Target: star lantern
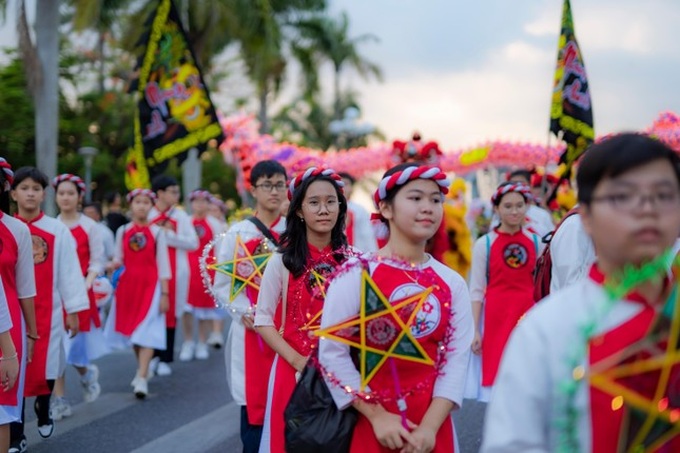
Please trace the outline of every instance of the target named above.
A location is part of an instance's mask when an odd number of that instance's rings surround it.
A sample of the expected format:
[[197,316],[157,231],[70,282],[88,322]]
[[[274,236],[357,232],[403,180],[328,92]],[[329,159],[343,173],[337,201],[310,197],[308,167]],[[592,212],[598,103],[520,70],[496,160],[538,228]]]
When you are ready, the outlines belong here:
[[272,255],[268,253],[251,254],[240,236],[241,235],[237,235],[233,259],[230,261],[208,265],[207,268],[226,275],[230,277],[232,282],[229,300],[230,304],[246,287],[251,286],[254,290],[259,290],[261,279],[266,265]]

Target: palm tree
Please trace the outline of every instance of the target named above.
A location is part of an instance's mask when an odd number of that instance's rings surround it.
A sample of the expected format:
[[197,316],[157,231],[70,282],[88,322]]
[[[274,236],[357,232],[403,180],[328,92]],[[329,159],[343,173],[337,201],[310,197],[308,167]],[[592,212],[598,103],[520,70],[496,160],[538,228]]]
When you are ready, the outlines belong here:
[[[326,59],[332,63],[334,72],[334,116],[336,120],[342,117],[340,79],[343,69],[350,67],[356,70],[362,77],[367,78],[373,76],[382,82],[382,72],[376,64],[365,59],[358,51],[358,45],[367,42],[375,42],[379,40],[374,34],[363,34],[353,38],[349,38],[349,17],[344,11],[338,21],[334,20],[328,17],[316,16],[296,24],[304,40],[298,51],[303,52],[305,49],[313,55],[306,57],[311,60]],[[318,89],[318,85],[314,86],[316,76],[311,74],[312,85],[309,91],[313,92],[314,88]]]

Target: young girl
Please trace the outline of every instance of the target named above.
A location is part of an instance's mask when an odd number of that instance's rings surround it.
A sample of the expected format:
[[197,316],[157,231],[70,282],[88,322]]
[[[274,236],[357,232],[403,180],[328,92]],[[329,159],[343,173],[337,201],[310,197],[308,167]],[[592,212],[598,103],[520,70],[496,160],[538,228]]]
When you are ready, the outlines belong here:
[[[436,167],[402,164],[387,171],[373,197],[382,218],[389,228],[389,239],[373,258],[368,256],[365,263],[372,279],[391,304],[413,295],[431,290],[409,327],[410,333],[431,359],[439,357],[432,366],[394,358],[380,368],[368,383],[370,390],[391,393],[395,398],[376,399],[371,403],[355,396],[354,391],[360,388],[360,375],[350,357],[349,346],[329,339],[321,340],[319,350],[319,363],[325,372],[334,401],[341,410],[352,404],[360,413],[352,439],[351,452],[376,452],[393,450],[450,452],[457,451],[452,419],[449,413],[461,405],[464,382],[473,330],[469,298],[464,279],[425,252],[426,243],[437,231],[443,217],[443,195],[449,190],[446,176]],[[322,330],[356,317],[360,312],[363,266],[353,265],[333,279],[328,290],[321,325]],[[374,318],[382,324],[367,321],[362,337],[385,345],[398,334],[389,318]],[[397,396],[397,386],[406,393]]]
[[[0,278],[2,282],[0,289],[6,299],[10,320],[3,316],[4,320],[0,322],[0,332],[6,332],[10,326],[11,342],[4,333],[0,335],[0,349],[2,359],[0,363],[1,384],[4,391],[0,392],[0,451],[7,451],[9,447],[9,423],[21,421],[22,407],[21,400],[23,396],[26,362],[32,358],[34,340],[38,340],[34,309],[34,298],[36,294],[32,254],[31,236],[27,226],[20,221],[6,214],[9,208],[9,192],[14,175],[8,162],[0,156],[0,242],[3,246],[0,250]],[[26,446],[26,440],[22,439],[11,446],[19,451]],[[16,380],[17,385],[9,385]]]
[[[290,206],[286,220],[286,229],[281,238],[280,252],[274,254],[268,263],[261,283],[254,325],[264,340],[277,354],[271,370],[265,419],[260,451],[273,453],[284,452],[284,427],[283,412],[296,383],[295,374],[303,369],[312,350],[317,345],[306,325],[322,310],[323,301],[317,289],[323,277],[345,259],[344,250],[347,245],[344,229],[347,207],[342,188],[341,178],[331,170],[312,167],[292,180],[289,189]],[[274,324],[276,311],[283,314],[280,329]]]
[[[212,320],[223,319],[224,311],[215,307],[215,300],[207,293],[200,268],[200,259],[207,244],[221,232],[221,227],[217,220],[208,214],[210,203],[211,194],[204,190],[195,190],[190,195],[192,213],[191,220],[199,240],[199,245],[196,250],[188,252],[189,271],[190,275],[188,304],[182,316],[183,335],[185,344],[181,349],[179,361],[188,361],[194,358],[204,360],[209,358],[207,340],[208,334],[211,330]],[[198,343],[193,343],[193,329],[194,318],[198,319]]]
[[491,200],[495,212],[501,223],[490,232],[476,241],[474,246],[470,282],[470,289],[475,327],[475,335],[471,351],[481,358],[481,381],[479,375],[479,360],[475,358],[471,361],[469,385],[466,396],[484,401],[488,401],[505,345],[513,329],[533,303],[533,274],[536,261],[542,249],[541,238],[522,227],[532,195],[529,186],[518,182],[507,182],[500,185]]
[[165,235],[160,227],[149,224],[147,219],[156,197],[154,193],[147,189],[135,189],[127,195],[132,217],[131,223],[119,228],[116,234],[114,265],[125,267],[117,285],[114,302],[106,326],[106,335],[114,347],[120,348],[132,344],[136,355],[138,366],[136,375],[131,383],[136,397],[143,400],[148,393],[148,379],[149,365],[155,349],[163,349],[166,343],[165,314],[169,308],[168,293],[171,274]]
[[[90,362],[102,356],[105,352],[103,339],[101,335],[101,322],[92,287],[94,280],[104,269],[106,259],[103,242],[96,222],[78,211],[86,186],[80,177],[70,174],[61,174],[54,178],[52,183],[56,193],[56,202],[60,212],[57,218],[69,228],[76,242],[77,252],[90,303],[89,310],[78,312],[80,334],[72,339],[65,339],[67,363],[73,365],[79,373],[85,402],[91,402],[97,399],[102,389],[98,382],[99,372],[98,367]],[[54,391],[55,399],[53,406],[57,419],[71,414],[72,410],[64,398],[64,376],[56,380]]]

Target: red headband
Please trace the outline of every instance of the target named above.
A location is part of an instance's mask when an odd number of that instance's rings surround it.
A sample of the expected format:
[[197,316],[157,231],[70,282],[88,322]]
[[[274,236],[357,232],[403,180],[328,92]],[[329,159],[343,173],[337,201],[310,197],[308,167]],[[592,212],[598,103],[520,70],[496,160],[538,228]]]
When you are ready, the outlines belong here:
[[133,199],[137,196],[142,195],[149,197],[154,204],[155,204],[157,197],[155,193],[149,189],[134,189],[127,194],[126,199],[129,205],[131,203]]
[[524,196],[528,200],[532,200],[533,198],[530,188],[525,183],[517,182],[515,183],[507,184],[500,186],[491,198],[492,205],[497,205],[501,198],[508,193],[513,192],[519,193]]
[[204,190],[195,190],[190,194],[189,199],[190,201],[194,201],[195,199],[202,198],[208,201],[209,202],[213,202],[210,200],[214,197],[208,191]]
[[381,180],[374,195],[374,201],[377,208],[380,201],[385,199],[389,191],[395,187],[403,185],[413,180],[420,179],[427,179],[437,183],[442,194],[444,195],[448,194],[450,182],[442,171],[438,167],[422,166],[412,166],[390,175]]
[[344,184],[341,177],[333,170],[324,168],[310,167],[304,172],[292,179],[289,185],[288,198],[291,200],[296,189],[298,189],[304,181],[312,177],[325,176],[329,177],[334,183],[337,188],[344,194],[344,189],[343,191]]
[[0,169],[3,171],[5,178],[4,190],[6,191],[10,190],[12,184],[14,179],[14,173],[11,166],[5,158],[0,157]]
[[85,184],[81,178],[75,175],[66,173],[57,176],[53,179],[52,184],[56,190],[60,183],[67,181],[74,183],[76,187],[80,193],[85,192],[86,188]]

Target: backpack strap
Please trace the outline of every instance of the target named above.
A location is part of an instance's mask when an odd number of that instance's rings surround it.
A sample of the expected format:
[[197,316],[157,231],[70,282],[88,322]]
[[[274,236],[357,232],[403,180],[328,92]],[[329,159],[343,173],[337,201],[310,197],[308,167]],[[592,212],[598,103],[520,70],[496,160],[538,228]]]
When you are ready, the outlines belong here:
[[538,240],[539,240],[537,234],[532,234],[533,239],[535,248],[535,252],[538,257],[539,247]]
[[277,239],[274,236],[269,228],[267,228],[261,220],[254,216],[251,216],[246,219],[254,224],[259,231],[269,240],[276,246],[278,247],[279,244]]

